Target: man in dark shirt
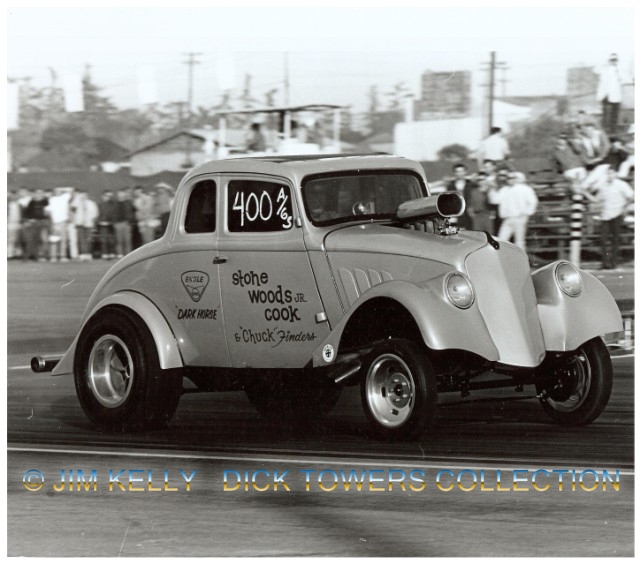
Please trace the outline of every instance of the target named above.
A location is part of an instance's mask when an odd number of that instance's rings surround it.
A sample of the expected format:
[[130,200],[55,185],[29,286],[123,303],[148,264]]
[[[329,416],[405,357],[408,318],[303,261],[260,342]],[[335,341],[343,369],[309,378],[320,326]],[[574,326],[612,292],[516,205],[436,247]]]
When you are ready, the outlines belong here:
[[486,173],[480,171],[476,177],[476,183],[467,196],[465,196],[466,206],[466,214],[470,217],[471,229],[481,231],[485,231],[491,234],[494,232],[492,214],[492,206],[488,200],[488,191],[490,187]]
[[[475,187],[475,183],[468,178],[467,175],[468,170],[465,164],[461,163],[456,163],[453,167],[454,178],[447,184],[447,191],[453,192],[457,192],[463,196],[467,200],[471,194],[471,190]],[[469,216],[466,211],[463,215],[457,218],[457,225],[461,228],[467,229],[471,228],[471,221]]]
[[114,258],[114,236],[113,227],[116,216],[116,209],[117,203],[114,198],[112,191],[108,190],[103,193],[101,202],[99,204],[99,212],[98,221],[102,258],[107,259]]
[[132,248],[132,230],[131,225],[135,220],[135,208],[129,196],[129,190],[126,188],[118,190],[114,210],[113,224],[115,235],[117,259],[131,252]]
[[610,168],[616,171],[620,171],[620,165],[628,159],[630,153],[624,148],[623,142],[618,137],[612,136],[610,138],[611,148],[608,154],[604,159],[603,164],[608,164]]
[[569,142],[566,135],[561,135],[557,137],[554,158],[558,171],[569,181],[574,192],[582,190],[582,185],[587,176],[587,171],[585,165],[585,157],[580,151],[575,149]]
[[48,236],[48,228],[49,220],[47,210],[49,202],[42,189],[37,189],[24,210],[23,217],[23,229],[25,240],[25,258],[32,260],[45,260],[46,241]]

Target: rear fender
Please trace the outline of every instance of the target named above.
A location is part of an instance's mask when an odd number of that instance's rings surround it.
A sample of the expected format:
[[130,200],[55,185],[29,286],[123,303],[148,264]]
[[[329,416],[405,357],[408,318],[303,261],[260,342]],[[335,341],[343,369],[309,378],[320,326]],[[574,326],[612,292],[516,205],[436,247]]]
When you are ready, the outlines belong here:
[[339,322],[324,341],[314,351],[312,361],[314,367],[327,366],[334,362],[338,354],[342,337],[346,327],[362,306],[373,299],[382,297],[394,300],[404,307],[412,316],[427,347],[434,350],[460,349],[472,352],[491,361],[499,360],[498,351],[490,335],[476,303],[464,310],[457,307],[447,300],[444,294],[444,276],[440,276],[421,286],[404,281],[392,281],[377,285],[366,292],[355,302],[350,310]]
[[95,306],[86,317],[81,329],[68,350],[52,372],[53,376],[73,374],[73,361],[79,336],[93,316],[103,308],[107,306],[120,306],[132,310],[143,319],[150,331],[156,346],[161,369],[180,368],[184,366],[177,341],[167,321],[153,302],[141,294],[131,291],[122,291],[106,297]]

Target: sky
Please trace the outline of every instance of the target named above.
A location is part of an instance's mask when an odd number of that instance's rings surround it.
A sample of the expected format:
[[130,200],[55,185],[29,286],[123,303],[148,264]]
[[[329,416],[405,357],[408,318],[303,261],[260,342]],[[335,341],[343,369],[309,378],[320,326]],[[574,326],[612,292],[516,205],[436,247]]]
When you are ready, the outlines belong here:
[[[194,107],[215,105],[226,88],[242,89],[245,74],[251,75],[252,94],[262,102],[266,91],[277,88],[276,103],[285,103],[284,76],[287,62],[290,104],[331,103],[350,105],[356,111],[366,111],[370,86],[377,85],[382,97],[401,81],[418,98],[422,72],[472,70],[475,93],[481,92],[491,50],[507,68],[498,74],[498,94],[519,95],[565,94],[567,67],[604,65],[610,53],[617,52],[626,71],[633,74],[636,15],[630,6],[602,8],[571,5],[559,8],[541,2],[539,8],[510,7],[514,2],[497,7],[439,7],[422,3],[390,5],[377,4],[295,8],[265,4],[235,7],[170,7],[166,4],[148,2],[144,8],[127,8],[115,1],[114,8],[32,7],[26,2],[6,10],[8,78],[31,77],[37,86],[50,86],[54,68],[59,86],[66,76],[80,74],[89,62],[94,83],[120,108],[134,107],[155,94],[161,103],[187,100],[188,85],[187,52],[197,53],[193,74]],[[145,81],[147,94],[141,95],[141,76]]]

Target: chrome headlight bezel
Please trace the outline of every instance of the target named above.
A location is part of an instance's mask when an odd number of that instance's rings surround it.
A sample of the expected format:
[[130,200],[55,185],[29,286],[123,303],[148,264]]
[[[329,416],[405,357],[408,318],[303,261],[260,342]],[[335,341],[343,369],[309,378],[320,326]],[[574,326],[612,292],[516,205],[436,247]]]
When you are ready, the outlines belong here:
[[[468,309],[475,303],[475,292],[470,280],[466,275],[456,271],[447,274],[444,280],[444,292],[448,300],[454,305],[460,309]],[[456,283],[462,284],[468,289],[469,297],[465,300],[461,300],[460,297],[456,298],[455,295],[455,287],[452,285]]]
[[[570,297],[576,297],[580,296],[584,288],[582,277],[578,269],[572,264],[568,262],[562,262],[555,267],[555,279],[558,286],[563,293]],[[567,275],[573,278],[573,281],[567,282]]]

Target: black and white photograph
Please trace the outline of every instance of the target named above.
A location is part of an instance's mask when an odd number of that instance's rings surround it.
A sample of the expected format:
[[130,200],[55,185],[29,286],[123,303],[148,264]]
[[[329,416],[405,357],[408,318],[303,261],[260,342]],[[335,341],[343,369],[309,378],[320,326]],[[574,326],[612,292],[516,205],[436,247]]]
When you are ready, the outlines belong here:
[[635,91],[637,10],[631,1],[610,5],[495,3],[266,3],[232,2],[7,3],[4,8],[6,39],[6,416],[6,557],[277,557],[550,558],[635,556]]

